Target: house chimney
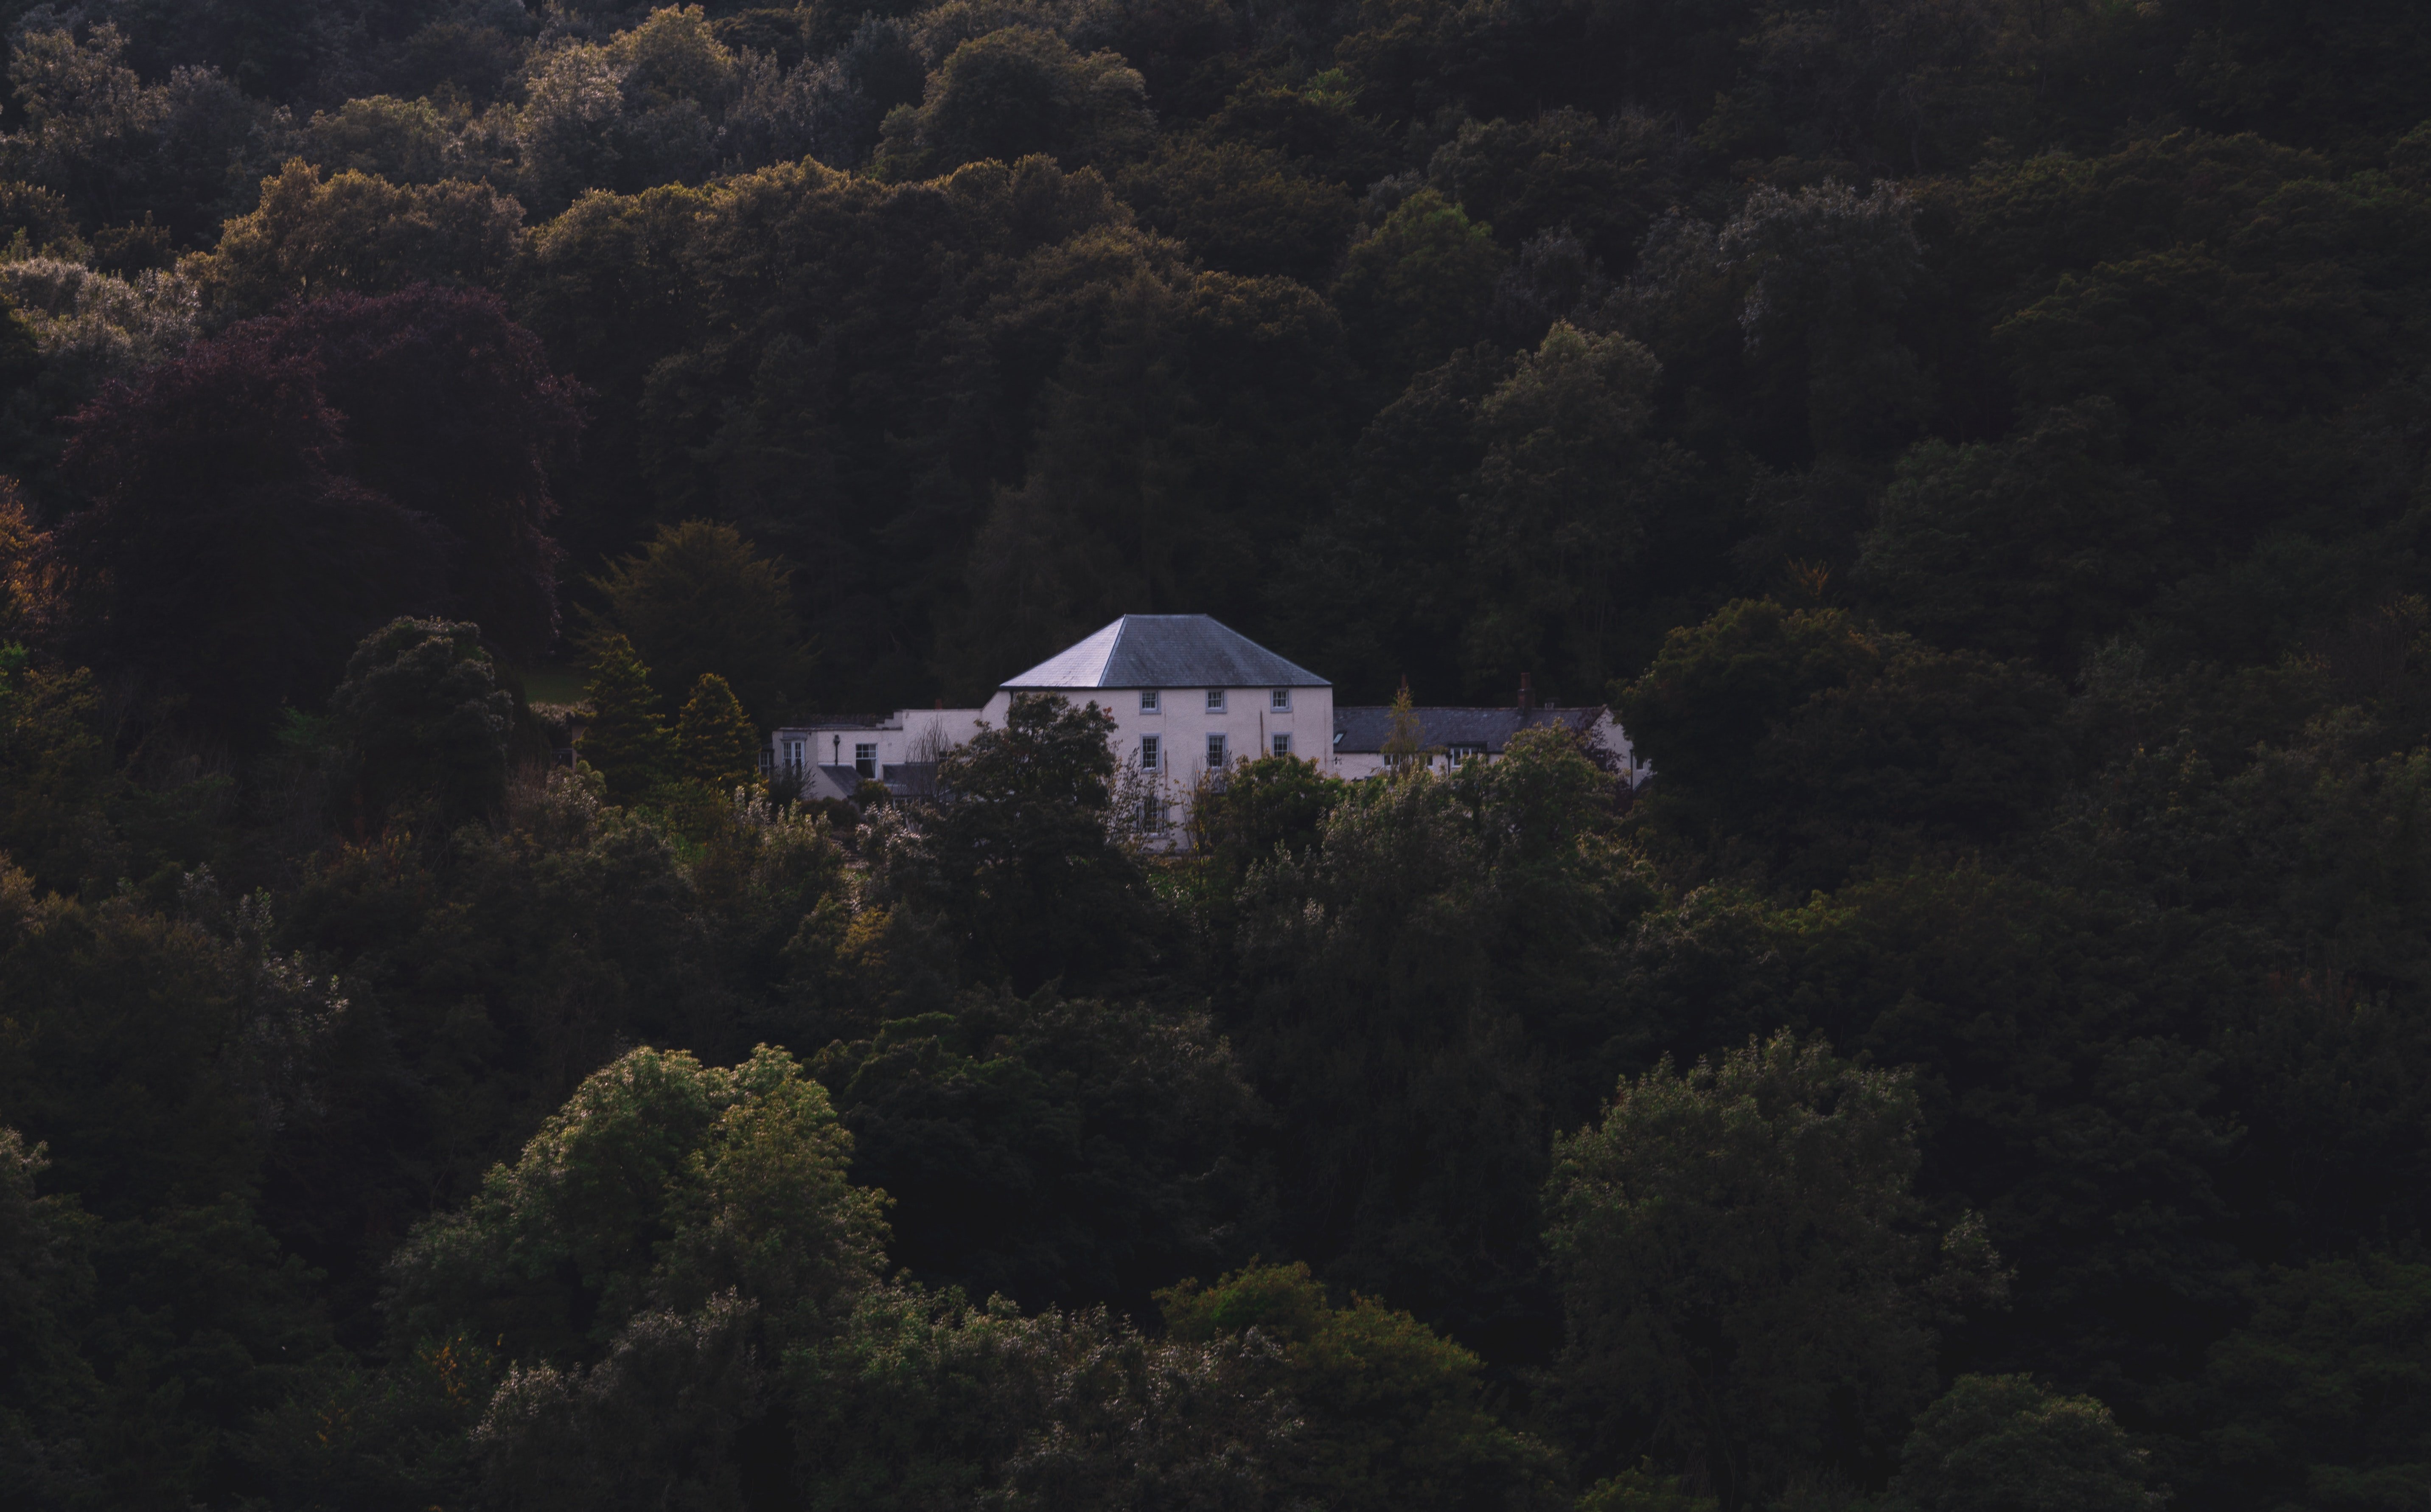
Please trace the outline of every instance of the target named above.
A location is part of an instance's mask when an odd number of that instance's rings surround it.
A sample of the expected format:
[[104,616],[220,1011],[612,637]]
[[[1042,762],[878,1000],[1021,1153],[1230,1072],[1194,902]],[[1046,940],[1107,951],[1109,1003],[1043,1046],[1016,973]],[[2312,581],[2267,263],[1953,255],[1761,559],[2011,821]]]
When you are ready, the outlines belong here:
[[1517,707],[1523,715],[1534,712],[1534,702],[1531,674],[1523,672],[1521,676]]

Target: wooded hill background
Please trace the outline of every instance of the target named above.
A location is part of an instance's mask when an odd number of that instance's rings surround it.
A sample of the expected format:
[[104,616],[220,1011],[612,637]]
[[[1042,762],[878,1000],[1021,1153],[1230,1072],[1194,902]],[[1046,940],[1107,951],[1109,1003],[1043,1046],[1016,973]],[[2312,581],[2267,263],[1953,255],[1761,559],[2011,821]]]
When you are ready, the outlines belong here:
[[[11,0],[0,155],[0,1490],[35,1506],[1822,1506],[2398,1508],[2431,1504],[2431,12],[2398,0],[965,0],[912,8]],[[746,788],[752,732],[798,713],[964,699],[1122,612],[1210,612],[1367,701],[1612,701],[1660,779],[1635,801],[1587,752],[1539,741],[1495,769],[1345,788],[1261,762],[1203,804],[1189,860],[1143,856],[1088,711],[1038,704],[960,757],[940,799],[804,811]],[[551,775],[525,673],[578,659],[599,714],[592,772]]]

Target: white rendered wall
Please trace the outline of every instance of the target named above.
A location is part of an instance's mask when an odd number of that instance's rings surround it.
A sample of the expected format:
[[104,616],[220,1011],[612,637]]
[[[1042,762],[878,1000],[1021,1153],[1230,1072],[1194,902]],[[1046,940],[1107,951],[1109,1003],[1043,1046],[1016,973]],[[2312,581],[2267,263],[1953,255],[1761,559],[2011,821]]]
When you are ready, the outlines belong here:
[[[1226,737],[1229,762],[1271,755],[1273,735],[1290,734],[1294,757],[1314,761],[1330,775],[1333,769],[1332,689],[1290,688],[1290,709],[1272,709],[1272,688],[1225,688],[1225,708],[1220,713],[1206,708],[1206,688],[1159,689],[1159,710],[1142,711],[1139,689],[1058,690],[1077,707],[1093,702],[1112,715],[1116,727],[1110,740],[1119,762],[1136,764],[1143,734],[1160,738],[1160,766],[1177,801],[1190,791],[1206,769],[1207,736],[1219,732]],[[810,764],[853,764],[858,745],[875,745],[880,767],[934,759],[937,752],[967,742],[981,727],[1003,728],[1013,694],[1001,689],[981,709],[898,711],[876,725],[855,728],[788,728],[774,732],[780,753],[790,739],[806,741]]]
[[[1163,771],[1178,800],[1191,791],[1206,768],[1206,736],[1225,733],[1231,761],[1268,755],[1274,733],[1290,733],[1295,758],[1316,762],[1326,775],[1353,780],[1381,774],[1386,767],[1381,752],[1337,752],[1333,749],[1333,690],[1320,687],[1292,689],[1290,711],[1272,710],[1269,688],[1229,688],[1221,714],[1205,709],[1205,688],[1159,689],[1161,709],[1152,713],[1140,710],[1138,689],[1066,690],[1064,695],[1077,706],[1095,702],[1115,718],[1114,749],[1125,765],[1137,763],[1142,734],[1160,736]],[[1000,689],[983,708],[898,711],[877,725],[855,728],[790,728],[775,731],[775,749],[781,753],[788,739],[804,740],[813,765],[854,764],[858,744],[875,744],[880,767],[935,759],[937,753],[968,741],[981,727],[1003,728],[1013,695]],[[1625,732],[1606,712],[1599,719],[1595,733],[1638,782],[1651,773],[1634,762],[1634,749]],[[1449,770],[1448,759],[1437,757],[1433,764]]]
[[1224,688],[1225,707],[1219,712],[1206,708],[1207,688],[1159,689],[1159,710],[1143,711],[1138,689],[1088,690],[1068,696],[1077,703],[1095,701],[1115,718],[1114,746],[1119,760],[1128,765],[1137,763],[1143,735],[1159,738],[1161,764],[1168,781],[1185,794],[1206,771],[1208,736],[1224,735],[1228,764],[1271,755],[1274,735],[1289,734],[1293,757],[1316,762],[1322,771],[1332,772],[1333,700],[1330,687],[1289,688],[1290,709],[1271,708],[1272,688]]

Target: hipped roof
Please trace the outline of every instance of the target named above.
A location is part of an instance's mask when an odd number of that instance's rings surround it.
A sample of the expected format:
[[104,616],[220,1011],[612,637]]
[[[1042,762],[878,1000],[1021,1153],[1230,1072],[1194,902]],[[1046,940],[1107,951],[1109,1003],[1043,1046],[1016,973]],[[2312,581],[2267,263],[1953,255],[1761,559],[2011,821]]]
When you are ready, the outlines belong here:
[[1133,688],[1325,687],[1331,683],[1204,614],[1147,615],[1128,614],[1000,685],[1011,690]]

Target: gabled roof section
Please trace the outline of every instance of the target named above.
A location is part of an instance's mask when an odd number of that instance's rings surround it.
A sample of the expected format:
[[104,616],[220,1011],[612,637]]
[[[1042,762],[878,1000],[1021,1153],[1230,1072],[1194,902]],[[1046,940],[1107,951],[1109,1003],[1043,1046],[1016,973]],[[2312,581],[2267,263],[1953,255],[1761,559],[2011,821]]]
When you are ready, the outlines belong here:
[[1007,689],[1324,687],[1331,683],[1248,639],[1207,615],[1126,615],[1048,660],[999,685]]

